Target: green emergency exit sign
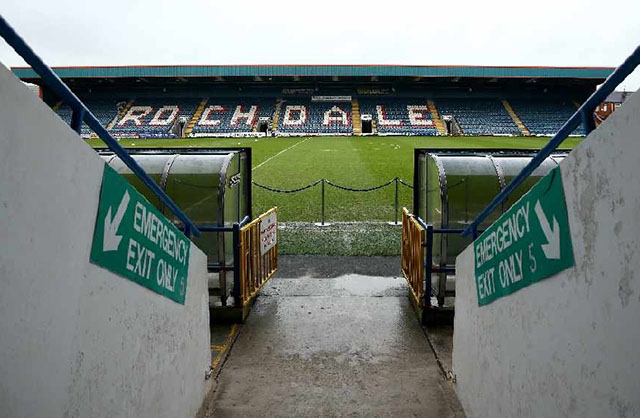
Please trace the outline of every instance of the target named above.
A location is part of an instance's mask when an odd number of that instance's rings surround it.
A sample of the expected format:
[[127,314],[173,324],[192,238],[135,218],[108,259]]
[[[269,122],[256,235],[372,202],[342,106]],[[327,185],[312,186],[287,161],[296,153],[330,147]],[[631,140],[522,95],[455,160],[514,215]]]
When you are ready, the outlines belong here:
[[474,243],[475,275],[478,303],[482,306],[557,273],[574,265],[574,259],[565,198],[560,169],[556,167],[486,230]]
[[189,267],[189,257],[190,241],[131,185],[121,176],[105,164],[90,259],[93,263],[175,301],[184,305]]

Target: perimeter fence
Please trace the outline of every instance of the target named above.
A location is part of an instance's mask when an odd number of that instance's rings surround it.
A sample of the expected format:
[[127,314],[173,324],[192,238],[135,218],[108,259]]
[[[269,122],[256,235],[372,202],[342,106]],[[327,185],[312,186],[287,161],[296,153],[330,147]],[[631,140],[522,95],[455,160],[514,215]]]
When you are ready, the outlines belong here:
[[326,222],[326,192],[327,186],[343,191],[357,193],[369,193],[389,187],[393,185],[395,187],[393,205],[394,211],[393,219],[388,222],[400,226],[399,219],[399,189],[400,185],[408,188],[413,189],[412,185],[404,181],[397,176],[385,183],[371,187],[361,188],[349,187],[335,183],[330,180],[323,178],[303,186],[292,189],[281,189],[265,185],[252,181],[253,185],[264,190],[274,193],[287,194],[293,194],[298,193],[320,186],[321,190],[320,197],[321,214],[320,221],[315,224],[321,226],[329,225]]

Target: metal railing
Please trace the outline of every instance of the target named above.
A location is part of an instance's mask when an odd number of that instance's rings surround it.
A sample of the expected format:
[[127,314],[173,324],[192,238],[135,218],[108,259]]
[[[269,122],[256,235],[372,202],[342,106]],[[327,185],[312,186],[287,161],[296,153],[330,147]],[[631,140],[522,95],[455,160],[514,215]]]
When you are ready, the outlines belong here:
[[[245,306],[259,291],[266,282],[276,273],[278,266],[278,246],[276,237],[275,245],[263,252],[261,238],[261,224],[264,219],[273,215],[277,218],[277,208],[273,208],[268,211],[238,230],[239,236],[238,257],[235,262],[239,267],[239,274],[234,281],[234,296],[237,305]],[[275,234],[277,234],[277,221],[275,227]]]
[[[427,239],[426,246],[425,274],[427,278],[431,277],[433,273],[439,274],[437,282],[437,308],[443,308],[445,304],[445,297],[450,296],[455,296],[455,291],[447,291],[446,286],[447,276],[455,276],[456,271],[455,266],[450,265],[446,265],[446,261],[443,260],[439,266],[433,263],[433,252],[434,254],[433,238],[435,234],[446,235],[460,234],[464,231],[461,229],[436,229],[430,224],[425,224],[421,218],[416,219],[427,230],[426,239]],[[432,292],[432,284],[430,279],[426,283],[426,294],[431,296]]]
[[366,193],[376,191],[385,188],[394,184],[394,224],[399,225],[398,219],[399,215],[399,184],[411,189],[414,187],[397,176],[385,183],[378,185],[365,188],[355,188],[337,184],[327,179],[319,179],[312,183],[293,189],[280,189],[270,186],[263,185],[254,181],[251,183],[257,187],[275,193],[291,194],[301,192],[313,188],[319,184],[321,187],[321,215],[319,225],[324,226],[326,219],[325,213],[326,213],[326,185],[342,191],[360,193]]
[[41,59],[14,30],[0,14],[0,35],[24,60],[42,79],[45,84],[66,104],[71,107],[73,112],[70,125],[72,129],[79,133],[83,122],[87,124],[105,143],[160,200],[164,204],[169,208],[184,225],[184,232],[187,237],[191,235],[200,236],[200,231],[196,226],[165,192],[160,188],[118,143],[101,124],[89,109],[82,102]]
[[240,277],[240,269],[241,263],[236,260],[240,260],[240,233],[241,229],[250,222],[250,217],[246,216],[239,222],[234,223],[229,227],[210,225],[197,225],[200,232],[217,232],[223,234],[232,234],[233,246],[233,264],[227,266],[226,259],[215,263],[207,262],[207,268],[209,272],[219,273],[220,282],[219,282],[221,294],[220,301],[222,306],[226,306],[228,292],[226,276],[226,272],[233,272],[234,286],[232,290],[232,295],[234,296],[236,305],[238,304],[239,286],[236,282],[235,278]]
[[523,169],[489,204],[467,228],[462,233],[463,237],[472,234],[474,241],[478,235],[478,226],[529,176],[582,122],[584,126],[586,135],[595,129],[593,114],[597,106],[603,102],[607,97],[640,63],[640,45],[606,80],[580,107],[530,162]]
[[[219,272],[221,297],[220,301],[222,306],[226,306],[228,292],[226,276],[227,272],[233,272],[233,287],[230,291],[234,301],[234,307],[244,307],[258,292],[267,281],[276,273],[278,265],[278,252],[277,237],[275,246],[261,254],[260,227],[262,220],[274,214],[277,220],[277,208],[273,208],[252,221],[247,215],[240,222],[234,223],[231,227],[197,225],[202,232],[217,232],[225,234],[231,233],[233,237],[233,264],[227,266],[226,262],[208,265],[209,272]],[[277,222],[275,226],[277,233]]]
[[443,308],[446,296],[455,296],[455,292],[446,290],[446,276],[455,275],[455,266],[437,265],[433,263],[434,247],[434,235],[449,235],[462,233],[463,229],[434,228],[433,224],[427,224],[420,218],[410,213],[407,208],[402,208],[402,244],[401,267],[402,272],[409,285],[413,302],[420,308],[435,308],[430,304],[433,293],[431,278],[433,274],[439,274],[437,284],[437,308]]

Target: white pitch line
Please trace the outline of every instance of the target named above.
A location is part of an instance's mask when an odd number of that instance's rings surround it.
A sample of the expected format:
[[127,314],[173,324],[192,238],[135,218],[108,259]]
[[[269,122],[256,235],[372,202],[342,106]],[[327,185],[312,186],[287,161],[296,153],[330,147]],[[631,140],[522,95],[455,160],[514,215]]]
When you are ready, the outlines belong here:
[[253,171],[280,155],[288,151],[302,143],[307,141],[308,140],[312,138],[310,137],[300,141],[289,147],[283,150],[271,157],[254,167],[252,170]]

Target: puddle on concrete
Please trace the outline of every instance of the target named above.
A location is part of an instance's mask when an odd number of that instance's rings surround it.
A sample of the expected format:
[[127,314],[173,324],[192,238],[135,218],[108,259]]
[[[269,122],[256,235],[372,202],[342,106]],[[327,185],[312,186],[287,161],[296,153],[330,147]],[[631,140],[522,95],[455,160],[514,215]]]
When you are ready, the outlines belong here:
[[395,297],[407,296],[408,289],[405,279],[398,277],[379,277],[350,274],[330,279],[312,279],[308,278],[286,279],[274,278],[262,289],[261,296],[330,296],[343,297],[350,296],[373,297]]
[[333,279],[334,290],[343,291],[355,296],[367,296],[371,297],[392,296],[407,296],[407,283],[403,278],[397,277],[376,277],[356,275],[346,275]]

